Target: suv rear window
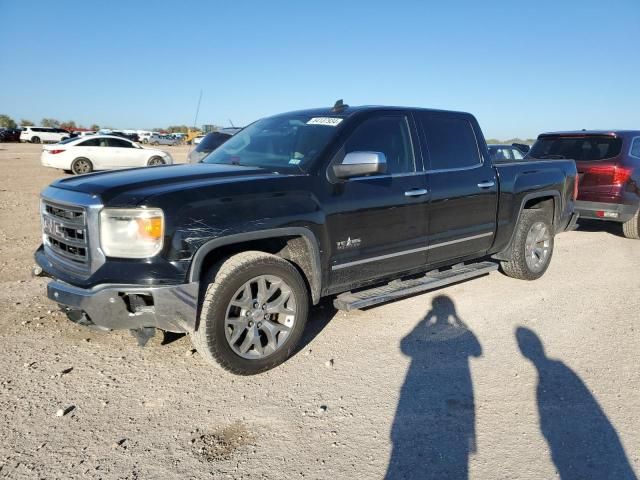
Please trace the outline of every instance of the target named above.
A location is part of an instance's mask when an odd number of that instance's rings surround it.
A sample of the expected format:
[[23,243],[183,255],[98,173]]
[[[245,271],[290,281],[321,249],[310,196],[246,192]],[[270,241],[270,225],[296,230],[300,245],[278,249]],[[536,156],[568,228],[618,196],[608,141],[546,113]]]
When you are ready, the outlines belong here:
[[573,159],[577,161],[594,161],[606,159],[614,157],[620,154],[623,141],[619,138],[608,136],[585,136],[581,137],[569,136],[546,136],[538,139],[529,153],[529,157],[543,159],[562,158]]
[[219,146],[231,137],[231,135],[215,132],[213,132],[206,135],[199,143],[196,148],[196,151],[201,152],[210,152],[214,150]]

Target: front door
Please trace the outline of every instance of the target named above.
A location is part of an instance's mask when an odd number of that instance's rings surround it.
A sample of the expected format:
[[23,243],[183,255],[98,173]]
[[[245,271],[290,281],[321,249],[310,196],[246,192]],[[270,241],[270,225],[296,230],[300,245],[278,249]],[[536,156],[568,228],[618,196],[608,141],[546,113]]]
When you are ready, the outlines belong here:
[[402,114],[382,114],[368,119],[358,126],[346,141],[343,150],[344,154],[359,151],[380,152],[385,155],[387,163],[387,173],[333,182],[328,196],[326,221],[330,239],[330,288],[334,291],[340,291],[375,279],[424,266],[426,261],[427,214],[429,197],[427,180],[419,151],[413,147],[418,143],[416,131],[410,118]]
[[482,255],[491,247],[495,233],[498,196],[498,180],[490,159],[480,154],[480,136],[478,124],[471,115],[452,113],[423,111],[416,114],[421,131],[422,144],[428,158],[427,167],[431,190],[428,235],[428,261],[430,265],[446,263],[457,258]]

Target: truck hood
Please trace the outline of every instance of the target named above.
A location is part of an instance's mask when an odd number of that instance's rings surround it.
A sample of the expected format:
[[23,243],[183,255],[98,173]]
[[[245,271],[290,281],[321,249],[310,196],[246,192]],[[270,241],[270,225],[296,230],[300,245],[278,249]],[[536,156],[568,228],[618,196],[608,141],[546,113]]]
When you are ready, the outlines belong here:
[[120,203],[138,203],[147,197],[169,189],[181,188],[185,189],[195,185],[210,184],[243,180],[249,177],[269,177],[278,175],[262,168],[231,165],[215,164],[187,164],[152,167],[147,167],[95,173],[60,179],[51,184],[52,187],[100,196],[105,204],[117,197],[122,197]]

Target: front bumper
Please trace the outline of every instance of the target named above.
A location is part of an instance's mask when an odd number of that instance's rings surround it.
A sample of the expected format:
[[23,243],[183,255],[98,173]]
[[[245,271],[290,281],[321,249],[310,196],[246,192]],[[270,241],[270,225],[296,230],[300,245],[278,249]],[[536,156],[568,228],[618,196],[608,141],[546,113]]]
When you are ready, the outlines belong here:
[[579,213],[581,218],[613,221],[622,222],[626,222],[634,216],[638,209],[637,205],[614,203],[595,202],[583,201],[575,201],[575,211]]
[[55,279],[47,285],[47,297],[66,308],[69,319],[79,324],[103,330],[122,329],[139,329],[147,327],[157,328],[168,331],[189,333],[194,330],[197,315],[199,286],[197,282],[178,285],[152,287],[148,286],[119,284],[101,285],[88,289],[79,288]]

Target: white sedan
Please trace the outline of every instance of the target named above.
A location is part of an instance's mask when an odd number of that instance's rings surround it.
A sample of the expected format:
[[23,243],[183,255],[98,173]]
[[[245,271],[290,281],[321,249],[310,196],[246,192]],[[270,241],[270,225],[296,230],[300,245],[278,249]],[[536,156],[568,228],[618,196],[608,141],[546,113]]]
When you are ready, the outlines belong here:
[[173,160],[170,154],[160,150],[144,148],[133,142],[121,137],[105,135],[95,135],[90,137],[72,138],[56,144],[43,146],[41,162],[44,166],[70,171],[75,174],[82,174],[89,173],[95,170],[105,170],[169,164],[173,164]]

